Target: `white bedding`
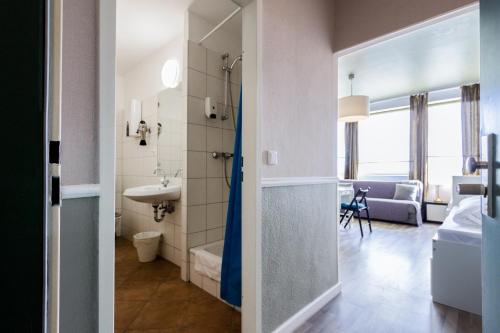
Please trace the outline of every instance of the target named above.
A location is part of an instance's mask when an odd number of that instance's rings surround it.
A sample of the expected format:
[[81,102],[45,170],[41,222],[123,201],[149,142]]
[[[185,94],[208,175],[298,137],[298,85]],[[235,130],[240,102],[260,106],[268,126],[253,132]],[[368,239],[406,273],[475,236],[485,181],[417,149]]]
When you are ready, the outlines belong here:
[[481,230],[481,225],[465,224],[461,223],[457,223],[454,218],[458,208],[456,205],[452,209],[441,226],[439,227],[437,232],[439,240],[443,240],[467,244],[477,246],[481,246],[482,233]]

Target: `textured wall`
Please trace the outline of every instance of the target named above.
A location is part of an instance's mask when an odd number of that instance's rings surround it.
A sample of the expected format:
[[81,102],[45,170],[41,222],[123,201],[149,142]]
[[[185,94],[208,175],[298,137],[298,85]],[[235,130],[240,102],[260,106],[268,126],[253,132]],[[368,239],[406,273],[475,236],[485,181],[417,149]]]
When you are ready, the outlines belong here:
[[281,324],[338,282],[337,259],[336,184],[329,184],[264,188],[262,196],[262,322],[263,332],[271,332]]
[[95,0],[88,1],[64,0],[64,11],[62,73],[62,141],[61,146],[62,182],[65,186],[85,183],[98,183],[98,120],[97,97],[97,9]]
[[336,51],[340,50],[412,25],[422,21],[445,13],[466,5],[477,2],[474,0],[422,0],[418,1],[410,0],[385,0],[381,1],[369,0],[335,0],[335,24],[334,33],[335,41],[334,45]]
[[263,1],[262,16],[262,101],[262,137],[261,141],[263,150],[276,150],[279,154],[279,164],[275,166],[262,165],[262,177],[332,176],[336,174],[336,154],[335,150],[336,126],[336,115],[333,111],[333,85],[336,79],[333,64],[332,26],[333,22],[333,0],[312,0],[308,1],[298,0]]
[[61,214],[61,246],[60,307],[61,311],[60,322],[60,333],[74,332],[89,333],[97,331],[98,308],[97,304],[98,290],[98,250],[97,246],[98,232],[98,198],[84,198],[78,199],[63,200]]

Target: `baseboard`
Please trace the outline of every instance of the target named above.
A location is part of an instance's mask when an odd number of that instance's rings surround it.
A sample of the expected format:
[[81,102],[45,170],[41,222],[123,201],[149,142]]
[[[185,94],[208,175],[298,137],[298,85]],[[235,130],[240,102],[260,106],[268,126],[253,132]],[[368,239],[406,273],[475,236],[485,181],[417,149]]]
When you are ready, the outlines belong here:
[[263,178],[261,181],[261,185],[263,188],[272,187],[299,186],[337,183],[338,181],[337,177],[279,177],[277,178]]
[[333,299],[340,293],[341,289],[341,284],[340,282],[335,285],[326,291],[291,317],[272,332],[277,333],[290,333],[297,329],[329,302]]

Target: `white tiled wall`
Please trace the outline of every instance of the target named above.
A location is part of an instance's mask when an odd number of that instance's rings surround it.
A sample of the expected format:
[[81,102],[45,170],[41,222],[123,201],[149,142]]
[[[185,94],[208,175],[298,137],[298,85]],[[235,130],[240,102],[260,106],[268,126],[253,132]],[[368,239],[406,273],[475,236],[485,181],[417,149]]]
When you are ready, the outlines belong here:
[[[125,133],[126,121],[122,117],[118,117],[120,133],[119,141],[122,147],[121,158],[117,164],[121,164],[121,175],[122,190],[127,188],[151,184],[159,184],[160,178],[154,175],[152,171],[156,168],[158,148],[162,157],[162,166],[172,172],[182,165],[182,154],[181,145],[183,133],[178,123],[176,127],[169,128],[173,119],[163,118],[158,111],[158,103],[162,93],[142,100],[142,117],[151,128],[151,133],[146,136],[147,146],[139,146],[139,139],[133,136],[126,137]],[[181,267],[183,250],[182,231],[182,203],[177,201],[175,213],[166,214],[164,221],[158,223],[153,220],[153,207],[149,204],[141,203],[122,197],[121,201],[122,207],[122,236],[132,240],[134,233],[153,230],[162,232],[163,237],[160,248],[161,256]],[[169,139],[163,145],[157,146],[157,121],[163,121],[162,134]],[[134,132],[131,125],[130,133]]]
[[[218,112],[223,111],[224,93],[224,80],[222,53],[210,50],[191,41],[187,42],[187,58],[185,71],[187,75],[187,136],[184,186],[187,190],[187,197],[185,202],[187,215],[187,226],[186,230],[187,244],[187,250],[193,247],[221,240],[224,236],[229,192],[224,176],[224,158],[214,159],[210,153],[214,151],[233,153],[235,133],[231,119],[223,121],[219,117],[215,120],[207,118],[204,113],[204,98],[208,96],[214,99],[217,103]],[[236,109],[239,101],[240,81],[240,64],[235,67],[232,77],[233,85],[233,104]],[[215,284],[207,280],[206,285],[215,293]],[[232,162],[228,160],[227,171],[231,175]],[[231,60],[240,54],[230,56]]]

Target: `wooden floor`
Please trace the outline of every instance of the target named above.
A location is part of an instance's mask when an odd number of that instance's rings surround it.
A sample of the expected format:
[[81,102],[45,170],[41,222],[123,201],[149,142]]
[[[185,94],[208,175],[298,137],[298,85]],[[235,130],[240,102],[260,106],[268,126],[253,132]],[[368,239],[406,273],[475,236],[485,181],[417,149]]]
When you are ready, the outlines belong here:
[[116,282],[115,305],[115,333],[235,333],[241,331],[241,313],[237,311],[194,285],[181,281],[179,267],[159,257],[152,263],[138,263],[136,251],[131,242],[121,238],[116,240],[115,251],[115,270]]
[[361,239],[357,223],[349,230],[340,232],[340,270],[342,286],[342,293],[305,323],[297,332],[366,332],[370,333],[385,332],[409,333],[418,332],[461,332],[468,333],[481,332],[481,317],[469,313],[432,302],[430,294],[430,265],[429,260],[432,251],[431,240],[439,225],[426,223],[421,227],[417,227],[391,223],[375,222],[372,235],[368,234],[368,228],[365,224],[365,237]]

